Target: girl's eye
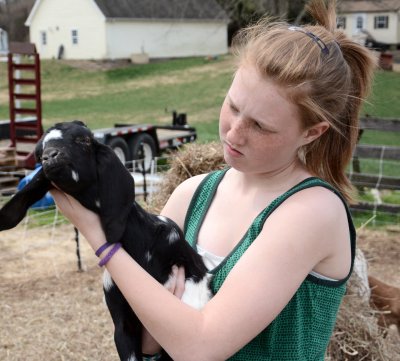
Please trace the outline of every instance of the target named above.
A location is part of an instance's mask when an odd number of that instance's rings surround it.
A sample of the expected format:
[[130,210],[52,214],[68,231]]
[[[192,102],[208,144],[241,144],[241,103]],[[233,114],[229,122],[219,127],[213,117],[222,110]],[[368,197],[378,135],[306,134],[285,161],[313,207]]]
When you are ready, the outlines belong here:
[[266,130],[263,126],[263,125],[256,121],[253,121],[253,126],[258,130],[262,131],[266,131]]
[[240,111],[232,104],[229,104],[229,106],[232,112],[237,113]]
[[253,125],[256,130],[263,133],[272,134],[276,133],[276,131],[270,129],[265,127],[265,125],[256,121],[253,121]]

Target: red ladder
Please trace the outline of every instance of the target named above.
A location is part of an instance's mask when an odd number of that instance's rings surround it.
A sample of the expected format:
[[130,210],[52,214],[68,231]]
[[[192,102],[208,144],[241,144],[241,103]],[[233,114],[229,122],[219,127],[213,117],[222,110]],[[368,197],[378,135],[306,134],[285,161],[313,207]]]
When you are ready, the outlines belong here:
[[34,44],[26,43],[11,42],[9,45],[8,64],[9,86],[10,131],[11,147],[16,147],[18,165],[25,168],[34,169],[35,165],[34,150],[34,144],[36,144],[43,134],[42,119],[41,94],[40,67],[40,59]]

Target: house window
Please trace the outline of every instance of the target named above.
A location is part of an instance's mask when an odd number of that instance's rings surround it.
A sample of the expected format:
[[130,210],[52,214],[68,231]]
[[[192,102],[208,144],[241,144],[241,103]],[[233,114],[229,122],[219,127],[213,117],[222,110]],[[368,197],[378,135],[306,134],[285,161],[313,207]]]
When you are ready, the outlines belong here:
[[356,19],[356,28],[359,29],[363,29],[363,17],[359,16]]
[[47,45],[47,33],[45,31],[41,31],[40,33],[40,37],[41,45]]
[[337,28],[346,29],[346,17],[344,16],[339,16],[337,19]]
[[389,26],[389,16],[375,16],[374,19],[374,28],[377,29],[387,29]]
[[71,31],[72,39],[72,44],[78,44],[78,30],[73,30]]

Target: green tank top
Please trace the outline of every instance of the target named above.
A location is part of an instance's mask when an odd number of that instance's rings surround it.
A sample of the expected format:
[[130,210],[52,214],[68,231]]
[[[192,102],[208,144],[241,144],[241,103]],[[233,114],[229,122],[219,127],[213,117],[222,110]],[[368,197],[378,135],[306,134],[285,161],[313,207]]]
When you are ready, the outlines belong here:
[[[312,275],[308,275],[287,305],[267,328],[228,360],[241,361],[301,361],[306,360],[323,361],[328,344],[334,327],[339,306],[346,290],[346,283],[352,272],[355,254],[355,231],[347,205],[340,193],[327,183],[318,178],[312,177],[306,179],[277,198],[262,211],[255,219],[242,239],[226,258],[214,269],[209,272],[212,273],[211,287],[213,294],[217,293],[229,273],[236,263],[260,233],[267,218],[282,202],[295,193],[310,187],[321,186],[331,190],[340,197],[346,208],[349,226],[351,242],[351,270],[346,278],[338,281],[323,280]],[[191,201],[185,221],[185,237],[192,247],[196,248],[197,239],[200,228],[218,187],[227,170],[213,172],[206,176],[196,191]]]

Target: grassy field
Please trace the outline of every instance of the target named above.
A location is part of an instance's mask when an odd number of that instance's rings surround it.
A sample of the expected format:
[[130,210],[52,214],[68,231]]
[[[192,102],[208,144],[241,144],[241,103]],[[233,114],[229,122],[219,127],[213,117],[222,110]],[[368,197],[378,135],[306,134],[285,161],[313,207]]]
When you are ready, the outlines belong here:
[[[216,59],[193,58],[179,59],[136,66],[127,64],[119,67],[110,67],[111,63],[87,62],[80,61],[68,62],[49,60],[42,61],[42,94],[44,127],[46,128],[59,121],[80,119],[93,129],[111,126],[115,123],[169,123],[171,119],[171,111],[176,110],[187,114],[189,123],[197,128],[199,142],[218,140],[218,121],[220,107],[231,82],[234,63],[232,56],[223,56]],[[400,73],[378,71],[374,82],[373,93],[363,109],[362,116],[368,114],[372,116],[400,118]],[[372,144],[400,145],[400,134],[384,132],[373,132],[369,131],[364,133],[361,142]],[[8,119],[8,92],[6,63],[0,63],[0,119]],[[385,175],[400,176],[399,162],[384,164],[383,172]],[[368,162],[361,166],[374,174],[379,171],[379,164]],[[392,192],[387,196],[396,203],[400,203],[398,192]]]
[[[44,126],[47,127],[58,121],[77,119],[84,120],[92,129],[110,126],[116,123],[161,123],[170,121],[172,110],[187,113],[189,122],[197,127],[200,141],[217,140],[218,119],[220,106],[232,79],[233,61],[232,56],[224,56],[214,60],[208,61],[202,58],[180,59],[143,65],[131,66],[107,70],[102,69],[101,64],[92,62],[63,62],[52,60],[45,60],[41,62],[42,74],[42,93]],[[382,117],[400,117],[400,73],[378,72],[376,78],[371,98],[362,113]],[[0,63],[0,119],[8,119],[8,92],[6,63]],[[381,134],[375,133],[364,136],[363,143],[399,144],[399,138],[394,134]]]
[[[65,64],[55,61],[42,61],[42,94],[44,127],[47,127],[58,121],[77,119],[84,120],[92,129],[111,126],[115,123],[161,123],[170,122],[172,110],[187,113],[189,123],[197,126],[200,134],[200,140],[205,141],[218,138],[216,132],[220,106],[231,81],[232,63],[231,57],[223,57],[213,61],[208,61],[202,58],[193,58],[156,63],[140,66],[132,66],[109,70],[100,70],[93,64],[78,62]],[[0,119],[8,119],[8,90],[5,76],[0,77]],[[1,64],[1,74],[6,74],[5,64]]]

